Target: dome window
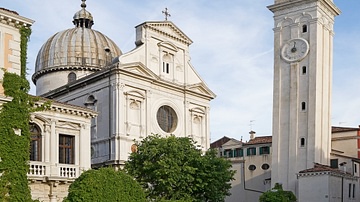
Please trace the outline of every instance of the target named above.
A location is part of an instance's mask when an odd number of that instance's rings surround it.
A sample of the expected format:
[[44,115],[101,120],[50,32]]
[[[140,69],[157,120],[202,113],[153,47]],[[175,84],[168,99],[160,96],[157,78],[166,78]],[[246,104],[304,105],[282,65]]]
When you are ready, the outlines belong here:
[[70,83],[76,80],[77,76],[76,75],[74,72],[72,72],[68,74],[68,83]]

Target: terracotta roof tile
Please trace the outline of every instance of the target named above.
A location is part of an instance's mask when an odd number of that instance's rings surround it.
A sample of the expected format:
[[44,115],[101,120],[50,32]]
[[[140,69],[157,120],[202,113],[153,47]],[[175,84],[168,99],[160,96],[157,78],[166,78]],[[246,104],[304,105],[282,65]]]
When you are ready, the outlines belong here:
[[252,139],[248,142],[245,144],[248,145],[259,144],[272,143],[272,136],[259,136],[261,137],[256,137],[253,139]]
[[314,168],[312,168],[300,171],[299,173],[302,174],[318,172],[330,172],[342,175],[351,176],[352,176],[351,174],[343,171],[336,168],[332,168],[329,166],[316,163],[314,164]]
[[360,130],[360,128],[346,127],[340,127],[332,126],[332,133],[343,132],[357,131]]
[[210,144],[210,148],[219,148],[224,144],[230,140],[231,138],[225,136],[220,139]]

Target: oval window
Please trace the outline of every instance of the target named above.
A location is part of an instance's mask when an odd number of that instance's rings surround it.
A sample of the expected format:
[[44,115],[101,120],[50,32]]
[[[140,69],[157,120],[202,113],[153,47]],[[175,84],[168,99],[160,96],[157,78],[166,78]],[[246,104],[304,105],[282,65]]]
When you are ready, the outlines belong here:
[[251,165],[247,168],[251,171],[252,171],[256,170],[256,166],[255,165]]
[[268,170],[270,168],[269,164],[265,164],[267,163],[264,164],[260,167],[264,170]]
[[158,124],[163,131],[169,133],[173,132],[176,129],[177,125],[177,117],[176,113],[170,106],[164,105],[159,108],[157,112],[157,120]]

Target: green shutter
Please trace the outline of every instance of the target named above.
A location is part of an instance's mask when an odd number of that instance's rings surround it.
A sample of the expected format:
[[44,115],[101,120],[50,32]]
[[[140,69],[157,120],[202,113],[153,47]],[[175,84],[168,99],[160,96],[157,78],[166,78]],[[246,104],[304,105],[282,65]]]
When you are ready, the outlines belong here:
[[263,147],[260,147],[259,150],[260,155],[264,154],[263,153]]
[[239,156],[242,157],[243,157],[243,149],[240,149],[239,152]]

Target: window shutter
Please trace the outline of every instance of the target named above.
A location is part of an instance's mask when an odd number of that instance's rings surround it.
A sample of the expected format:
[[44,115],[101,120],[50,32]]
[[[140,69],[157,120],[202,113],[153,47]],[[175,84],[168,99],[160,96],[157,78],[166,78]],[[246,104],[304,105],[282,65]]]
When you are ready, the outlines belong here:
[[261,147],[259,149],[260,156],[261,155],[264,153],[263,150],[265,148]]

